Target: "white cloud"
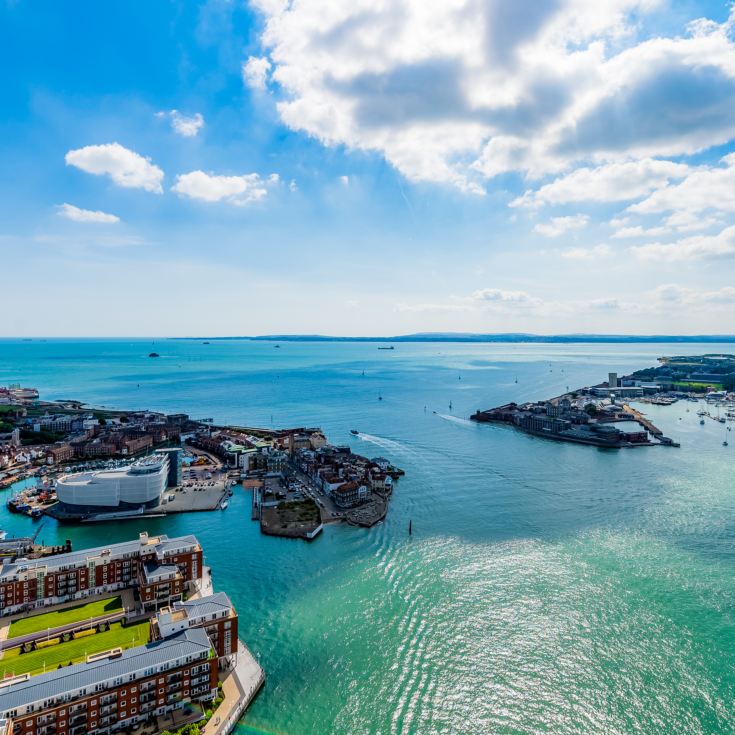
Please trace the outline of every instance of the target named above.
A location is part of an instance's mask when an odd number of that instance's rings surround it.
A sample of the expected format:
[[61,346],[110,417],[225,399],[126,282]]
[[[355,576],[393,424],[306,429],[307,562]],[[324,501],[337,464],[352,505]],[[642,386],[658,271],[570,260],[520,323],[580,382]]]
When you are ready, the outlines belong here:
[[117,223],[121,219],[115,215],[96,210],[90,210],[82,209],[67,203],[65,203],[58,206],[57,210],[57,214],[65,218],[76,222],[89,223]]
[[533,230],[543,236],[555,238],[571,230],[577,230],[585,227],[590,219],[587,215],[581,215],[555,217],[551,218],[550,222],[535,225]]
[[342,175],[338,178],[340,182],[343,186],[348,187],[350,183],[350,179],[348,175]]
[[510,206],[515,207],[541,206],[547,204],[557,205],[575,202],[613,202],[637,199],[648,194],[655,189],[666,186],[671,179],[683,179],[691,170],[689,166],[672,162],[647,158],[642,160],[619,163],[612,163],[593,168],[586,167],[580,168],[543,186],[536,191],[530,190],[512,202]]
[[666,227],[683,232],[693,231],[707,229],[713,226],[721,223],[721,221],[714,217],[706,217],[686,211],[679,211],[671,214],[663,221]]
[[560,256],[566,259],[573,260],[589,261],[607,257],[611,255],[611,248],[605,244],[599,244],[595,246],[587,248],[582,247],[570,248],[561,251]]
[[160,112],[156,113],[156,117],[169,118],[172,129],[179,135],[183,137],[195,137],[199,132],[205,123],[204,119],[201,113],[196,113],[188,116],[181,113],[175,109],[165,112]]
[[728,286],[715,290],[698,290],[676,284],[664,284],[654,289],[652,294],[655,300],[667,304],[698,305],[713,305],[721,304],[725,305],[735,303],[735,287]]
[[630,226],[622,228],[613,233],[612,237],[618,239],[632,238],[649,237],[659,237],[670,233],[671,229],[664,226],[660,226],[648,228],[644,228],[643,226],[638,225],[636,226]]
[[298,187],[297,183],[293,178],[289,183],[289,191],[294,192],[298,191]]
[[110,144],[92,145],[67,152],[65,159],[66,163],[93,175],[108,175],[117,185],[127,188],[139,188],[156,193],[162,193],[162,182],[164,175],[163,171],[150,160],[127,148],[115,142]]
[[636,258],[646,261],[680,262],[735,255],[735,226],[730,226],[715,235],[697,235],[669,243],[653,243],[632,247],[631,251]]
[[471,296],[472,301],[506,304],[537,305],[541,301],[523,291],[517,291],[505,290],[494,288],[485,288],[473,292]]
[[[372,0],[302,0],[296,2],[253,0],[265,19],[261,42],[266,57],[250,57],[243,70],[248,83],[262,89],[269,81],[280,86],[279,113],[285,124],[325,143],[380,153],[409,179],[447,183],[478,193],[487,178],[509,171],[522,171],[533,177],[564,171],[581,161],[593,166],[692,153],[729,140],[735,135],[735,50],[727,24],[700,22],[667,39],[646,26],[648,12],[664,3],[653,0],[608,0],[599,4],[583,0],[558,0],[544,4],[534,0],[436,0],[432,3],[403,0],[377,4]],[[647,194],[662,182],[660,176],[654,186],[625,192],[623,186],[610,188],[617,201]]]
[[242,64],[242,74],[244,83],[252,89],[262,91],[266,89],[271,68],[271,64],[267,57],[258,57],[250,56],[247,61]]
[[265,180],[257,173],[233,176],[211,174],[198,170],[178,176],[172,190],[181,196],[207,202],[216,202],[223,201],[240,207],[263,200],[267,195],[269,186],[276,184],[279,179],[275,173]]
[[664,212],[687,213],[691,216],[708,210],[735,213],[735,154],[731,153],[723,158],[720,166],[708,167],[700,167],[690,172],[681,183],[660,188],[643,201],[629,207],[629,211],[640,214],[660,213]]

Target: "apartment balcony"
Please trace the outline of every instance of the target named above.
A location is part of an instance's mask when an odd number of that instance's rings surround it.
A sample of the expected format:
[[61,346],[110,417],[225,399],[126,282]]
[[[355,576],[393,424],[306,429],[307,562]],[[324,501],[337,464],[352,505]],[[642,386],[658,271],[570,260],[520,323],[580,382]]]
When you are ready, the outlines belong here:
[[146,713],[150,711],[156,707],[156,699],[151,700],[141,704],[139,708],[140,713]]
[[85,735],[88,731],[86,724],[83,725],[71,727],[70,732],[69,730],[69,735]]
[[113,702],[116,702],[117,698],[117,692],[109,694],[100,697],[100,704],[103,705]]
[[49,714],[43,715],[37,718],[36,722],[37,726],[46,725],[55,722],[56,718],[56,713],[51,713]]
[[69,722],[69,727],[75,727],[79,725],[86,725],[87,719],[87,713],[79,713],[70,717]]
[[150,680],[139,686],[139,691],[142,693],[155,689],[156,685],[156,680]]
[[208,674],[191,680],[191,686],[194,687],[205,684],[210,682],[210,678]]
[[84,711],[86,712],[88,705],[86,701],[82,703],[76,704],[69,707],[69,711],[70,715],[72,715],[78,712]]
[[55,735],[56,731],[56,724],[51,724],[36,729],[36,735]]
[[100,707],[100,714],[103,716],[117,712],[117,703],[112,703],[105,706]]
[[150,701],[156,701],[156,693],[153,691],[147,692],[139,696],[139,702],[142,704],[146,703]]
[[176,672],[178,673],[171,674],[166,677],[166,680],[168,684],[180,682],[182,680],[183,676],[182,672]]
[[115,715],[108,715],[110,716],[102,717],[99,721],[100,725],[104,727],[116,722],[117,719]]
[[195,688],[191,690],[191,696],[196,697],[206,694],[210,694],[212,689],[211,685],[205,685],[207,686],[202,686]]

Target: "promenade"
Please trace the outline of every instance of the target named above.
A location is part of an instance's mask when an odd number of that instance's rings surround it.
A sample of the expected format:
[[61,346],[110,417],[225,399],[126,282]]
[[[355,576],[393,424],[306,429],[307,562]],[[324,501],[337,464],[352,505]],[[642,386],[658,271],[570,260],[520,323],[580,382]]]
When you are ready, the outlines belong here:
[[203,735],[228,735],[235,726],[262,686],[265,680],[265,673],[255,658],[242,641],[238,641],[237,664],[222,678],[222,689],[224,698],[214,715],[201,731]]

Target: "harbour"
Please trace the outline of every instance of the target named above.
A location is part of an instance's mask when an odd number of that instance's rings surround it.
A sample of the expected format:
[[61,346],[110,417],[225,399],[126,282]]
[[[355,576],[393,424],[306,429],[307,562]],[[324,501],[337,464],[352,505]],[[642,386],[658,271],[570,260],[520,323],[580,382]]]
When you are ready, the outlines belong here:
[[[71,537],[75,549],[123,540],[142,530],[174,536],[194,532],[204,547],[216,589],[226,591],[240,614],[242,637],[267,672],[267,681],[242,720],[238,730],[301,732],[327,717],[335,733],[391,728],[396,711],[410,730],[482,734],[506,726],[497,713],[504,706],[512,719],[540,728],[553,717],[561,730],[583,727],[596,734],[604,731],[580,719],[578,706],[604,707],[612,727],[625,731],[632,683],[644,675],[652,687],[638,689],[646,735],[668,735],[655,722],[684,722],[708,735],[719,735],[735,724],[726,706],[734,683],[727,662],[735,653],[721,633],[735,592],[731,574],[732,548],[726,519],[735,512],[731,483],[732,447],[721,447],[726,425],[709,418],[701,427],[697,409],[717,414],[717,406],[681,400],[669,406],[635,403],[664,434],[682,443],[680,450],[601,451],[582,445],[533,440],[517,431],[495,430],[465,420],[480,405],[503,405],[522,393],[533,401],[563,394],[566,386],[594,383],[614,365],[622,376],[681,349],[681,345],[533,346],[400,345],[388,369],[372,362],[375,345],[299,345],[276,351],[267,344],[225,344],[217,355],[202,356],[214,347],[182,342],[176,360],[156,361],[157,384],[125,379],[149,351],[133,345],[95,346],[94,352],[117,350],[115,360],[88,359],[80,369],[76,351],[90,353],[89,345],[64,347],[78,367],[65,373],[66,360],[50,361],[55,370],[46,377],[39,370],[49,362],[13,360],[32,383],[51,395],[81,397],[93,403],[214,417],[216,424],[266,427],[320,425],[331,442],[349,444],[360,456],[386,456],[405,470],[384,521],[367,530],[328,523],[313,544],[262,535],[252,514],[252,491],[236,483],[227,511],[186,514],[108,524],[60,524],[48,517],[37,539],[50,546]],[[3,509],[0,524],[11,536],[30,536],[39,523]],[[486,684],[502,679],[534,693],[513,703]],[[686,691],[671,683],[672,669],[691,682]],[[196,375],[181,378],[188,357],[196,358]],[[340,389],[324,393],[323,384],[338,375]],[[281,364],[261,366],[275,352]],[[97,378],[78,386],[79,373]],[[393,669],[399,649],[409,654]],[[693,344],[693,355],[707,350]]]

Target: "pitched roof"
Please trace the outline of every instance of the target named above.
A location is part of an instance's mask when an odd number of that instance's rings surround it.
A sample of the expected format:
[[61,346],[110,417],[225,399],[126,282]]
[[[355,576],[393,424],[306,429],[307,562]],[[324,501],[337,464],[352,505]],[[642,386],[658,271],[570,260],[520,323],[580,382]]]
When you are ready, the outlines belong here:
[[147,669],[211,650],[210,641],[204,629],[194,628],[167,639],[128,649],[117,658],[100,660],[89,663],[82,663],[41,674],[0,688],[0,715],[16,708],[54,698],[116,678],[136,674],[140,675]]

